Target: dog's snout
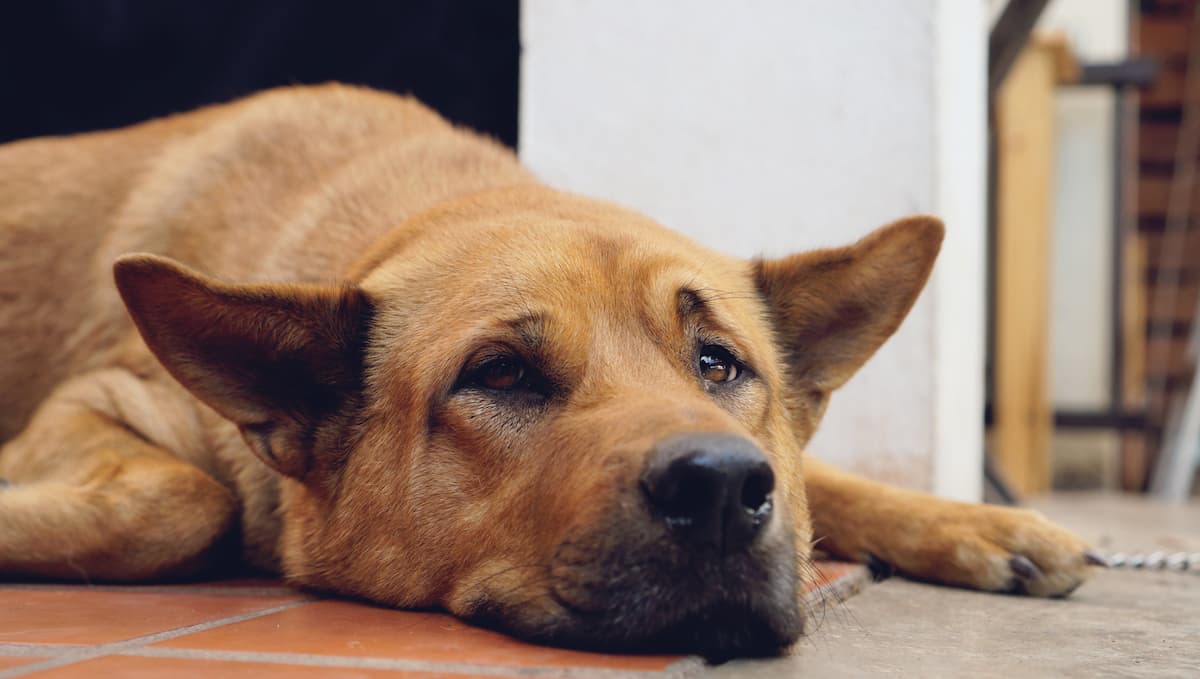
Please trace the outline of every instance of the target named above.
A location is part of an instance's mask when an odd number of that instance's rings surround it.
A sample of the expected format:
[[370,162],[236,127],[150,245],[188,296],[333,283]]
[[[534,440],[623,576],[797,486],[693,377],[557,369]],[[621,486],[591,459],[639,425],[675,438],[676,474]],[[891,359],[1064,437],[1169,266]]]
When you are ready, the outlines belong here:
[[684,542],[707,545],[729,552],[739,551],[747,547],[761,531],[772,513],[775,478],[769,463],[760,450],[749,440],[738,436],[706,433],[674,436],[660,443],[652,453],[641,479],[642,489],[652,509]]

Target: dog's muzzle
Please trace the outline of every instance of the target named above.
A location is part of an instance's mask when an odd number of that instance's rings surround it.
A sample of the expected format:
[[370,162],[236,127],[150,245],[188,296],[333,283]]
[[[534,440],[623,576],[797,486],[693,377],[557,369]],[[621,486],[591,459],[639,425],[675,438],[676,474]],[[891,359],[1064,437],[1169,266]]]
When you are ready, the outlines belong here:
[[559,545],[548,571],[549,593],[561,612],[551,615],[512,605],[484,606],[478,616],[512,632],[541,641],[605,651],[672,652],[700,654],[711,660],[777,654],[797,639],[804,629],[797,594],[797,571],[793,532],[787,524],[786,507],[774,506],[775,477],[767,458],[750,440],[728,434],[694,433],[671,436],[659,442],[647,455],[641,471],[599,524]]

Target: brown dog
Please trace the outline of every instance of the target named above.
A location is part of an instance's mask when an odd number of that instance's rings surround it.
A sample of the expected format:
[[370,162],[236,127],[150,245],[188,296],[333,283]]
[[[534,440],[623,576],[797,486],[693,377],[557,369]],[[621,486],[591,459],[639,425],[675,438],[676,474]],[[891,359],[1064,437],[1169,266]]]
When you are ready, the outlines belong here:
[[802,632],[797,584],[810,574],[811,544],[846,559],[886,563],[912,577],[980,589],[1054,596],[1069,593],[1086,577],[1089,558],[1081,541],[1029,511],[953,503],[851,477],[801,456],[833,390],[843,384],[898,326],[927,279],[943,235],[939,221],[925,216],[899,221],[848,247],[753,263],[718,255],[625,209],[543,188],[498,144],[451,126],[412,99],[343,86],[286,89],[113,132],[23,141],[0,148],[0,478],[0,576],[126,581],[193,576],[234,560],[279,573],[295,584],[405,607],[438,606],[531,639],[609,649],[686,650],[716,655],[777,652]]

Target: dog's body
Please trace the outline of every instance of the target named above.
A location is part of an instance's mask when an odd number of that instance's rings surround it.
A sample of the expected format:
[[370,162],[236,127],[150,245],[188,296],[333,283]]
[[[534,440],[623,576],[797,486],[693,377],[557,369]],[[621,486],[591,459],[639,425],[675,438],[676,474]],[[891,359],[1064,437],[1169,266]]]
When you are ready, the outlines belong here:
[[542,188],[503,147],[449,125],[414,101],[361,89],[329,86],[283,90],[113,132],[21,142],[0,148],[0,475],[13,484],[0,490],[0,577],[82,578],[127,581],[200,574],[234,558],[295,582],[399,606],[439,606],[537,639],[610,648],[676,647],[708,653],[768,652],[790,644],[801,630],[795,580],[805,577],[813,536],[834,556],[885,563],[917,578],[983,589],[1060,596],[1083,582],[1088,562],[1082,542],[1030,512],[952,503],[851,478],[801,456],[829,396],[894,331],[925,282],[940,242],[941,225],[927,217],[902,221],[850,247],[751,264],[712,253],[630,211]]

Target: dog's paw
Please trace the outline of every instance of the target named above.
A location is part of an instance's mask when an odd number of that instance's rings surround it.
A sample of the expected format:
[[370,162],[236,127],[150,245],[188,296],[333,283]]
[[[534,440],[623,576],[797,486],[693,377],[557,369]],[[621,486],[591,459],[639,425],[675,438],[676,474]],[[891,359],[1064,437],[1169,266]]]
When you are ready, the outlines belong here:
[[988,591],[1055,597],[1067,596],[1087,579],[1092,566],[1106,566],[1103,558],[1072,533],[1048,520],[1036,511],[1003,507],[981,505],[959,507],[957,511],[943,513],[931,522],[929,533],[919,543],[910,559],[897,559],[896,567],[906,574],[922,579]]
[[1103,559],[1071,532],[1049,521],[1037,511],[993,506],[978,506],[953,528],[959,545],[952,551],[956,560],[963,565],[968,585],[986,590],[1052,597],[1067,596],[1088,578],[1091,566],[1104,565]]

